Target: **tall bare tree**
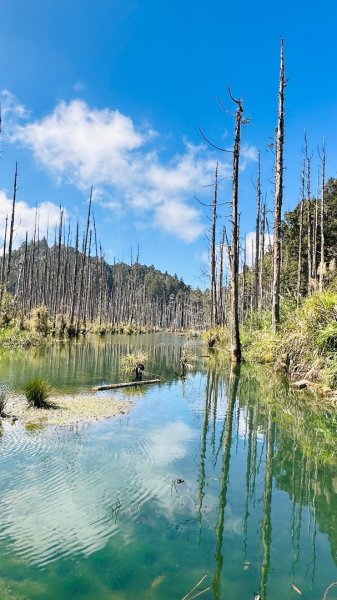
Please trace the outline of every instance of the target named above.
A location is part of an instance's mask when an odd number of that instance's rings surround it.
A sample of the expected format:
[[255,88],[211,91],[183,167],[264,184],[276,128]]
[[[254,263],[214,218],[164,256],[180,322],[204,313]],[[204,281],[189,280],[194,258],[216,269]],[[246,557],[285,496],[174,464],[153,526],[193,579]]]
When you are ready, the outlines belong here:
[[301,199],[300,204],[299,227],[299,239],[298,258],[297,281],[297,293],[296,291],[297,304],[298,306],[301,293],[301,287],[302,265],[302,246],[303,224],[303,210],[305,191],[305,160],[303,164],[301,183]]
[[322,172],[321,191],[321,202],[320,225],[320,234],[321,238],[320,251],[320,261],[319,284],[319,288],[322,293],[323,289],[323,283],[324,273],[325,259],[324,255],[325,251],[325,240],[324,221],[325,199],[325,169],[326,157],[325,140],[323,140],[323,143],[321,159],[322,166],[321,168]]
[[255,261],[254,284],[254,296],[253,300],[255,309],[259,308],[258,307],[258,301],[259,279],[260,252],[260,235],[261,213],[261,166],[260,151],[258,154],[258,167],[257,190],[257,208],[256,221],[255,244]]
[[231,331],[232,335],[231,346],[231,360],[233,364],[239,364],[242,358],[239,323],[239,290],[238,282],[239,260],[239,232],[238,209],[239,175],[240,146],[241,136],[241,128],[243,120],[243,105],[241,99],[236,99],[230,94],[232,99],[236,105],[234,138],[233,159],[232,188],[232,228],[231,251],[231,308],[232,322]]
[[211,325],[218,324],[218,310],[217,285],[216,262],[216,234],[217,212],[218,183],[218,164],[217,162],[215,172],[214,193],[213,197],[212,214],[211,246]]
[[310,205],[311,197],[311,156],[309,156],[307,140],[305,135],[305,148],[306,170],[306,192],[307,198],[306,202],[307,212],[307,258],[308,272],[308,276],[307,291],[310,296],[312,289],[312,253],[313,255],[312,246],[312,240],[311,217],[311,203]]
[[281,215],[283,199],[283,181],[284,161],[283,157],[284,145],[284,105],[286,81],[285,76],[284,51],[284,42],[281,38],[280,65],[279,85],[278,100],[278,121],[276,133],[275,179],[274,217],[273,263],[272,303],[272,327],[274,332],[276,332],[280,319],[280,284],[281,262]]
[[14,231],[15,211],[16,201],[17,189],[18,167],[16,162],[13,190],[12,208],[11,219],[9,236],[8,251],[7,263],[6,278],[6,283],[7,285],[9,280],[11,269],[11,265],[12,251]]

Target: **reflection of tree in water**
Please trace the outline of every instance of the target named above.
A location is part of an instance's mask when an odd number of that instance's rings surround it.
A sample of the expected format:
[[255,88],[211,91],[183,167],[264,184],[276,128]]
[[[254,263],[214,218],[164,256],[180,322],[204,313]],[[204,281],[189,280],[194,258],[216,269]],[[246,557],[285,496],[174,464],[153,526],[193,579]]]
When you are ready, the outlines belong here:
[[[48,379],[49,383],[56,389],[70,382],[74,385],[83,384],[88,386],[97,385],[102,382],[115,382],[124,377],[119,368],[121,358],[126,355],[139,350],[147,351],[150,356],[146,368],[148,374],[152,373],[171,381],[180,370],[180,355],[184,340],[170,335],[154,334],[150,335],[107,335],[102,338],[95,336],[89,336],[85,339],[66,341],[40,349],[33,349],[25,353],[20,362],[18,357],[14,369],[6,364],[6,371],[15,386],[32,377],[42,377]],[[196,347],[193,351],[201,353],[201,348]]]
[[216,529],[215,567],[214,573],[213,584],[215,599],[220,600],[221,596],[221,575],[223,564],[223,557],[222,550],[224,526],[225,514],[225,510],[227,503],[227,493],[229,478],[229,472],[231,451],[232,435],[233,417],[239,381],[239,368],[231,372],[231,376],[228,388],[228,400],[226,416],[224,425],[222,471],[221,474],[219,500],[218,519]]
[[273,466],[274,443],[275,437],[275,425],[273,421],[271,408],[269,405],[267,414],[268,418],[266,426],[266,449],[265,472],[265,481],[263,501],[263,515],[261,531],[262,555],[260,570],[260,587],[262,598],[267,598],[267,586],[268,574],[270,566],[270,555],[272,536],[271,511],[272,505]]
[[[335,465],[325,464],[331,457],[330,450],[337,441],[336,432],[332,432],[335,416],[327,419],[288,391],[282,382],[270,376],[268,381],[260,381],[244,366],[241,370],[239,387],[239,373],[234,373],[228,382],[226,371],[209,368],[206,377],[205,404],[200,443],[199,490],[198,516],[200,524],[199,544],[201,541],[202,522],[206,506],[207,480],[216,480],[212,475],[221,456],[222,460],[218,496],[213,584],[214,598],[218,600],[223,596],[222,583],[226,549],[224,545],[225,517],[227,502],[231,454],[244,452],[245,466],[242,530],[243,548],[243,569],[251,569],[257,575],[255,585],[264,600],[271,596],[273,583],[270,579],[272,545],[279,548],[279,543],[272,535],[272,507],[277,494],[273,494],[273,489],[286,491],[290,499],[289,528],[285,522],[285,531],[289,532],[282,543],[291,544],[292,553],[283,558],[284,576],[289,577],[289,585],[309,576],[312,589],[320,584],[316,578],[316,541],[318,528],[329,536],[334,561],[337,555],[337,477]],[[215,422],[222,409],[221,400],[221,387],[227,386],[227,403],[223,427],[220,432]],[[260,561],[253,567],[249,561],[260,546]],[[275,521],[274,536],[278,533],[280,523]],[[217,485],[212,481],[212,490]],[[227,557],[231,560],[231,549]],[[252,517],[253,528],[249,522]]]

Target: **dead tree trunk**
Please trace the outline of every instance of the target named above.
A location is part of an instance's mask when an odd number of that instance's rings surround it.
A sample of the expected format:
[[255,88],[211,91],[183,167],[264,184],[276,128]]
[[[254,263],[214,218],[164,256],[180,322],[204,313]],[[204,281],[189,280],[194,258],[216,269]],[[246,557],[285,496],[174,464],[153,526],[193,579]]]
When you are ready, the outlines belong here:
[[220,266],[219,270],[218,289],[218,300],[219,298],[218,307],[219,313],[218,317],[220,325],[224,326],[224,313],[223,290],[223,276],[224,254],[225,232],[225,228],[223,228],[223,232],[222,237],[220,244]]
[[238,242],[238,200],[239,178],[240,142],[241,136],[241,128],[243,117],[243,108],[241,99],[236,100],[232,97],[237,106],[235,117],[235,130],[233,156],[232,193],[232,229],[231,252],[231,303],[232,325],[232,338],[231,359],[233,364],[238,364],[242,361],[240,334],[239,327],[239,305],[238,282],[239,259]]
[[260,234],[261,212],[261,172],[260,151],[258,157],[258,168],[257,191],[257,210],[256,221],[255,244],[255,261],[254,284],[254,297],[253,301],[255,311],[258,307],[259,276],[260,244]]
[[13,196],[12,207],[11,220],[9,237],[8,252],[7,264],[6,279],[6,286],[8,285],[10,276],[11,268],[11,262],[12,252],[13,240],[14,230],[15,210],[16,201],[17,187],[17,183],[18,173],[17,162],[16,164],[15,175],[14,179]]
[[218,164],[216,165],[215,176],[214,192],[213,201],[212,222],[211,245],[211,326],[215,324],[216,326],[218,323],[217,295],[216,268],[216,233],[217,211],[217,203],[218,181]]
[[255,261],[254,284],[254,306],[255,310],[257,310],[259,302],[258,303],[259,291],[259,276],[260,254],[260,235],[261,213],[261,162],[260,151],[259,153],[259,164],[257,180],[257,203],[256,218],[255,241]]
[[260,311],[262,309],[263,301],[263,286],[264,280],[263,276],[264,262],[265,238],[266,216],[266,205],[264,201],[262,208],[260,227],[261,238],[260,249],[260,257],[259,280],[259,294],[258,307]]
[[286,81],[285,78],[284,55],[284,44],[282,38],[281,43],[280,69],[278,103],[278,123],[276,135],[275,180],[274,220],[273,268],[272,301],[272,327],[274,332],[276,332],[280,319],[280,283],[281,261],[281,216],[283,196],[283,173],[284,167],[283,160],[284,138],[284,101]]
[[297,282],[297,290],[296,294],[297,302],[297,306],[299,305],[299,301],[301,293],[301,286],[302,264],[302,246],[303,224],[303,209],[305,189],[305,164],[304,162],[302,172],[301,195],[300,207],[299,228],[299,240],[298,259]]
[[77,287],[78,267],[78,263],[79,253],[78,249],[79,243],[79,225],[77,221],[76,233],[75,248],[75,260],[74,264],[73,283],[71,299],[71,310],[70,319],[69,334],[73,336],[75,332],[74,327],[75,313],[75,309],[77,301]]
[[80,325],[82,313],[83,299],[83,293],[84,277],[86,262],[86,258],[88,239],[90,222],[91,214],[91,208],[93,188],[91,188],[89,202],[87,218],[87,222],[85,235],[83,247],[83,256],[81,270],[81,274],[79,296],[79,303],[77,323],[76,331],[78,336],[80,329]]
[[322,163],[322,174],[321,203],[320,226],[321,243],[320,246],[320,262],[319,285],[319,289],[321,293],[323,290],[323,284],[325,261],[324,255],[325,251],[324,223],[325,193],[325,164],[326,160],[325,145],[325,141],[323,141],[322,155],[321,159]]
[[311,221],[311,209],[310,205],[311,189],[311,159],[308,154],[307,140],[305,138],[305,145],[306,167],[306,187],[307,199],[306,203],[307,207],[307,253],[308,273],[308,277],[307,290],[309,296],[312,290],[312,260]]

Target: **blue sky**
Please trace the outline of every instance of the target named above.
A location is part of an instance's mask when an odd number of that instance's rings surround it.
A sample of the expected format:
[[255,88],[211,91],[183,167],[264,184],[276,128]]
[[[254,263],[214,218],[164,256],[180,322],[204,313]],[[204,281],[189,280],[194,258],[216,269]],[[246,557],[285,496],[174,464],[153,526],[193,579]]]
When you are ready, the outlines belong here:
[[[0,165],[0,234],[9,208],[15,162],[19,162],[18,218],[15,243],[20,243],[27,229],[32,230],[36,204],[39,208],[40,228],[56,225],[60,203],[74,226],[77,219],[84,222],[90,186],[94,186],[94,209],[98,233],[108,260],[130,260],[130,249],[140,247],[140,261],[176,273],[193,285],[205,285],[199,269],[207,254],[205,231],[209,225],[207,210],[195,201],[195,194],[205,202],[211,201],[211,184],[216,161],[220,161],[221,198],[224,203],[230,199],[230,157],[206,147],[198,131],[200,126],[214,142],[229,147],[232,141],[233,121],[218,107],[217,96],[232,110],[226,87],[231,84],[233,93],[244,98],[245,113],[252,121],[244,128],[242,140],[243,153],[240,188],[241,235],[254,231],[255,203],[256,154],[261,150],[264,192],[272,209],[272,154],[268,149],[276,123],[277,95],[280,36],[284,37],[288,82],[286,102],[285,194],[284,209],[292,208],[298,200],[304,128],[313,152],[313,189],[316,185],[318,164],[317,147],[325,135],[327,146],[327,171],[330,176],[337,175],[337,79],[334,71],[337,41],[337,7],[332,2],[284,1],[280,6],[264,0],[233,2],[208,1],[100,0],[0,0],[0,83],[3,118],[2,151]],[[220,226],[229,213],[228,205],[222,204]]]

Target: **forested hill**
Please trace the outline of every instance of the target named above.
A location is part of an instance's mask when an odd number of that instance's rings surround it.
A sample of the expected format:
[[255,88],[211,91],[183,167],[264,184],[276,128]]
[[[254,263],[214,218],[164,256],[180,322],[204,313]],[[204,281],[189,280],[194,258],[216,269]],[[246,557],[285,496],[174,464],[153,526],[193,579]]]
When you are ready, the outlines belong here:
[[[137,327],[145,326],[178,328],[195,327],[203,323],[203,311],[204,295],[198,290],[193,289],[176,276],[163,273],[152,266],[146,266],[136,262],[132,266],[122,262],[109,265],[105,260],[102,253],[91,256],[90,252],[81,252],[76,248],[61,243],[48,246],[46,239],[23,243],[19,249],[12,252],[7,288],[11,296],[10,311],[18,313],[23,321],[28,318],[35,307],[45,306],[56,327],[61,320],[63,328],[71,332],[88,327],[92,323],[103,329],[116,324],[131,324]],[[1,270],[1,283],[5,283],[8,272],[8,256],[2,259]]]

